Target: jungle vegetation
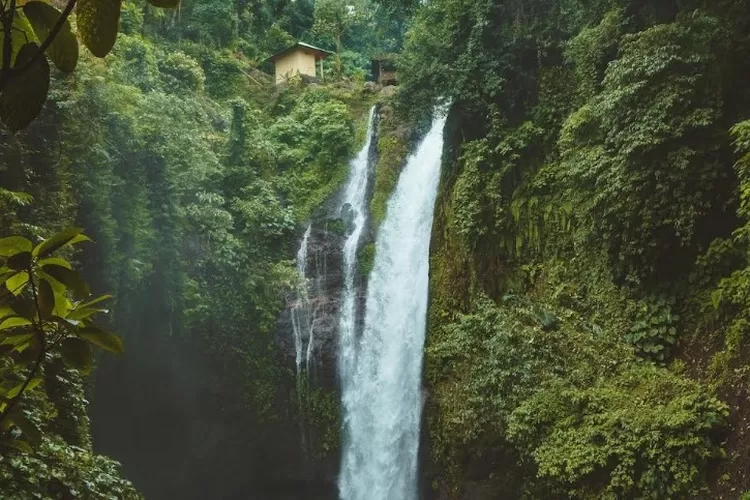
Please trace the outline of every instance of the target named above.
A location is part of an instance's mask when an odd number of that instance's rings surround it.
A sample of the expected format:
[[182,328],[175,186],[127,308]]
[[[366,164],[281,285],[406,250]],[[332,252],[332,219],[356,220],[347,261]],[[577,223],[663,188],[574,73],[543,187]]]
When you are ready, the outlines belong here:
[[480,485],[490,498],[739,498],[750,486],[747,468],[748,399],[747,312],[744,282],[747,265],[745,174],[750,93],[742,82],[750,70],[750,16],[742,1],[556,0],[524,1],[436,0],[420,7],[407,36],[400,66],[399,106],[406,113],[420,113],[443,100],[451,103],[450,137],[433,242],[431,306],[426,375],[431,394],[428,406],[432,460],[441,467],[431,485],[448,496],[469,497]]
[[[3,0],[3,43],[0,79],[0,277],[6,289],[0,296],[0,486],[4,499],[65,498],[82,491],[90,498],[232,498],[243,491],[248,469],[256,482],[284,470],[297,435],[294,374],[278,354],[273,337],[286,295],[300,285],[293,261],[297,238],[346,177],[347,161],[360,143],[368,108],[379,98],[384,121],[370,215],[378,224],[410,146],[435,106],[448,105],[447,144],[431,252],[431,299],[426,357],[426,494],[443,498],[614,499],[742,498],[750,488],[750,362],[747,336],[750,323],[750,87],[750,11],[743,0],[437,0],[431,2],[311,0],[122,1],[40,2]],[[273,86],[266,58],[298,39],[338,52],[326,62],[327,84]],[[315,461],[336,463],[339,422],[337,394],[317,389],[307,396],[318,440],[310,444]],[[386,100],[365,90],[371,56],[397,52],[400,90]],[[94,347],[125,354],[94,357]],[[360,253],[370,262],[376,249],[368,244]],[[107,311],[90,294],[109,296]]]

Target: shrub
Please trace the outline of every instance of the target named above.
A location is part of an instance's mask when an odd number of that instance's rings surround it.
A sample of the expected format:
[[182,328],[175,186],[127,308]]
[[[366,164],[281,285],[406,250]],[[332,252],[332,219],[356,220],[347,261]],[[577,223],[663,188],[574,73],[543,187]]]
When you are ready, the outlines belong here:
[[680,316],[672,312],[673,302],[662,297],[643,304],[636,320],[625,337],[627,341],[634,345],[638,353],[644,357],[655,361],[664,362],[669,350],[676,342],[677,331],[676,326]]
[[509,420],[508,437],[538,468],[539,479],[554,481],[557,489],[578,498],[685,498],[694,496],[701,485],[708,460],[721,456],[721,449],[711,440],[726,420],[728,409],[695,383],[652,365],[640,363],[627,363],[590,387],[575,387],[556,380],[514,410]]
[[171,52],[162,59],[158,61],[158,66],[166,90],[177,93],[186,92],[198,92],[204,90],[205,78],[204,72],[196,60],[181,52]]
[[707,226],[706,221],[718,211],[729,195],[731,172],[716,151],[724,145],[721,130],[721,91],[718,67],[724,45],[724,33],[715,19],[697,14],[624,37],[618,58],[608,65],[601,91],[570,117],[562,130],[559,144],[562,155],[562,173],[565,185],[580,193],[580,210],[591,224],[587,237],[608,250],[617,277],[635,282],[668,279],[680,271],[680,265],[691,261],[698,248],[709,243],[722,229],[720,225]]
[[[569,311],[537,303],[520,297],[508,297],[501,308],[487,300],[480,300],[473,314],[463,315],[431,336],[426,365],[433,403],[440,406],[432,420],[433,451],[442,463],[461,463],[501,447],[512,447],[530,472],[525,475],[527,486],[543,493],[545,498],[686,498],[703,485],[707,462],[722,454],[715,438],[727,414],[727,408],[698,384],[661,367],[635,359],[622,344],[604,332],[590,330]],[[549,318],[557,318],[554,327],[549,327]]]

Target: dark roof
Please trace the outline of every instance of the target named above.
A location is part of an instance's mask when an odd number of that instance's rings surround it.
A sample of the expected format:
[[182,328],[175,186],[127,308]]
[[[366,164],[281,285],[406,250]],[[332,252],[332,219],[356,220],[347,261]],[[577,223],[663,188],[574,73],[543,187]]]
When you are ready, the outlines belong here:
[[271,61],[275,61],[280,57],[298,48],[307,49],[314,52],[316,56],[322,59],[326,58],[329,55],[333,54],[333,52],[308,44],[302,42],[298,42],[293,45],[269,57],[267,60]]

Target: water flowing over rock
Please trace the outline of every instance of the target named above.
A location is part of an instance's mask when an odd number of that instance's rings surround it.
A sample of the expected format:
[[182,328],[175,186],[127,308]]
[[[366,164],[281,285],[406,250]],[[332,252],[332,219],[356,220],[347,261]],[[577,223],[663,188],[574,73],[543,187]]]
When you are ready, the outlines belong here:
[[[303,356],[303,352],[305,352],[306,363],[308,366],[314,341],[312,329],[313,324],[312,311],[310,306],[309,293],[309,284],[306,277],[308,249],[310,237],[313,225],[309,225],[305,233],[299,250],[297,254],[297,268],[302,281],[296,302],[291,306],[291,313],[292,325],[296,355],[295,357],[297,374],[298,379],[301,377]],[[305,350],[303,339],[303,331],[307,333],[308,337],[308,348]]]
[[[357,258],[357,250],[367,222],[367,202],[369,170],[369,151],[372,139],[371,133],[366,145],[352,164],[349,180],[344,194],[341,215],[346,222],[348,235],[343,250],[344,283],[340,315],[339,338],[339,370],[342,376],[342,391],[346,394],[348,378],[344,375],[352,371],[355,352],[355,344],[358,328],[357,314],[358,310],[357,304],[358,290],[355,283]],[[375,120],[375,107],[370,112],[370,124]]]
[[365,292],[364,283],[355,272],[357,250],[365,238],[367,230],[366,210],[377,153],[377,114],[374,106],[370,112],[366,142],[350,164],[349,178],[341,193],[329,204],[329,208],[314,219],[303,237],[297,256],[297,267],[304,280],[302,291],[288,300],[288,306],[279,321],[278,340],[282,353],[295,358],[298,371],[306,377],[313,377],[317,385],[327,388],[337,388],[336,371],[340,346],[341,316],[354,317],[359,304],[364,302]]
[[445,117],[435,117],[431,129],[414,155],[410,157],[389,203],[387,215],[377,236],[375,263],[368,284],[365,323],[361,336],[351,339],[352,347],[346,346],[343,337],[341,371],[344,413],[344,445],[339,483],[341,500],[415,500],[417,496],[417,477],[421,414],[423,403],[421,380],[427,309],[429,249],[434,207],[440,175]]

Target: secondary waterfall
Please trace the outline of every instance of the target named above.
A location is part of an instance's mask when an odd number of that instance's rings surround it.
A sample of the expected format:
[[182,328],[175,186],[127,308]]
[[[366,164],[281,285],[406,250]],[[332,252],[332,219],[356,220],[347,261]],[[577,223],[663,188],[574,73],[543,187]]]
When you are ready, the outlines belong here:
[[[370,112],[369,121],[369,128],[365,145],[351,164],[350,175],[342,201],[341,214],[346,223],[348,235],[343,250],[344,283],[340,316],[339,339],[339,373],[349,372],[354,359],[357,332],[357,290],[355,286],[356,259],[358,246],[367,221],[367,190],[370,161],[370,151],[376,131],[375,122],[377,108],[373,107]],[[342,378],[342,385],[346,383],[346,379]]]
[[[300,415],[300,441],[303,453],[307,457],[310,438],[308,424],[310,378],[315,374],[316,327],[320,327],[321,316],[325,319],[330,302],[326,294],[327,264],[325,252],[319,249],[321,230],[313,234],[312,224],[307,228],[297,253],[296,263],[301,282],[290,308],[291,323],[295,350],[298,404]],[[343,251],[343,285],[340,316],[341,338],[354,338],[356,318],[356,294],[355,279],[356,257],[359,242],[366,224],[368,181],[375,137],[377,133],[375,107],[370,111],[366,141],[360,152],[350,163],[349,177],[338,214],[343,220],[347,236]]]
[[308,247],[312,227],[310,224],[305,233],[296,257],[296,263],[298,272],[302,281],[297,294],[297,300],[291,308],[291,314],[296,356],[296,367],[298,382],[302,374],[303,353],[304,349],[303,330],[308,332],[309,337],[306,360],[309,369],[309,358],[312,351],[313,337],[312,326],[313,322],[311,316],[309,296],[309,284],[306,275],[307,269]]
[[442,156],[445,116],[438,116],[417,151],[409,158],[388,205],[387,217],[380,228],[376,243],[376,255],[373,270],[369,278],[364,331],[359,339],[354,340],[341,365],[345,433],[339,487],[341,500],[415,500],[417,496],[418,457],[422,406],[421,383],[427,307],[429,259],[429,245]]

